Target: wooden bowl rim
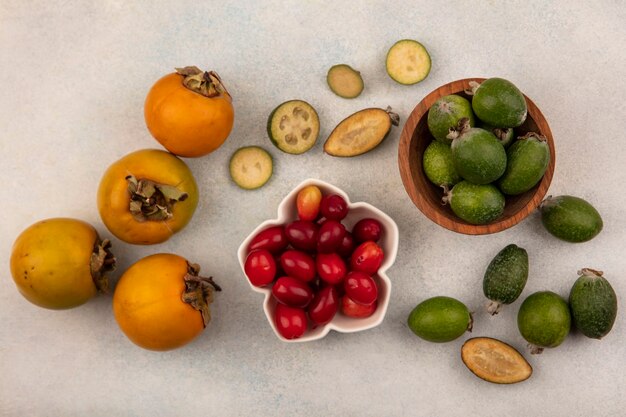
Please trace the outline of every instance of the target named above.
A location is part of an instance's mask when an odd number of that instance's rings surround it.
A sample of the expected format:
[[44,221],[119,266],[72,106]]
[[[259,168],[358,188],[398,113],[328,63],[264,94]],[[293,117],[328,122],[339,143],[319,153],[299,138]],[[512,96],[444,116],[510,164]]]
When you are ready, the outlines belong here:
[[404,187],[409,196],[418,209],[428,218],[441,226],[454,232],[471,235],[479,235],[496,233],[509,228],[519,223],[538,207],[545,196],[553,177],[556,157],[553,137],[548,123],[544,115],[531,99],[524,94],[528,109],[528,114],[538,126],[539,133],[546,137],[551,154],[550,162],[542,179],[535,188],[535,192],[526,205],[509,217],[498,219],[491,223],[483,225],[472,225],[460,219],[454,220],[439,214],[440,208],[432,205],[430,201],[417,187],[411,172],[409,156],[413,134],[422,118],[437,99],[446,95],[459,93],[468,88],[471,81],[482,82],[487,78],[474,77],[462,79],[450,82],[439,87],[429,93],[417,104],[408,117],[401,133],[398,149],[398,162],[400,173]]

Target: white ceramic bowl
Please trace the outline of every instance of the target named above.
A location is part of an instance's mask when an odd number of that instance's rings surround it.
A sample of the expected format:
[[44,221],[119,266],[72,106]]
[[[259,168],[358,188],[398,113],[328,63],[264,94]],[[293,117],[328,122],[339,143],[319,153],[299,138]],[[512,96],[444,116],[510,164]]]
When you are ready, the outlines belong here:
[[[370,329],[380,324],[383,320],[387,310],[390,297],[391,282],[385,271],[394,263],[397,253],[399,235],[396,223],[387,215],[375,207],[367,203],[361,202],[352,203],[346,193],[337,187],[317,179],[307,179],[292,190],[282,201],[279,205],[276,219],[264,221],[243,241],[238,250],[238,258],[244,277],[254,291],[264,295],[263,308],[269,323],[277,337],[286,342],[303,342],[321,339],[331,330],[348,333]],[[313,329],[309,328],[301,338],[290,340],[282,337],[276,329],[274,321],[274,312],[277,301],[271,295],[271,286],[265,287],[257,287],[251,284],[245,275],[244,264],[248,253],[247,249],[251,240],[261,231],[269,227],[288,223],[297,219],[296,199],[298,191],[309,185],[315,185],[319,187],[323,194],[337,194],[343,197],[348,204],[349,214],[342,222],[350,231],[356,222],[364,218],[373,218],[379,221],[383,227],[383,235],[378,243],[383,250],[384,258],[377,274],[373,276],[379,288],[378,306],[374,314],[366,318],[353,318],[345,316],[339,311],[330,323]]]

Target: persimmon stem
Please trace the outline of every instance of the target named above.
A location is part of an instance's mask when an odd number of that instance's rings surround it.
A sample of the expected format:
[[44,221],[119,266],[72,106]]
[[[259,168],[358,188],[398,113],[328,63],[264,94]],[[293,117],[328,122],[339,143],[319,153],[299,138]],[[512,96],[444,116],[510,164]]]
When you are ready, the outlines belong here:
[[109,293],[109,283],[106,274],[114,270],[116,266],[116,259],[110,249],[112,243],[107,239],[101,240],[99,236],[96,239],[90,261],[90,269],[93,281],[98,291],[102,293]]
[[215,71],[203,71],[194,65],[181,68],[176,68],[176,72],[184,77],[183,80],[183,85],[190,90],[209,98],[220,96],[228,93],[219,76]]
[[201,313],[204,327],[206,327],[211,320],[211,316],[209,306],[213,301],[213,295],[214,291],[222,291],[222,288],[214,281],[212,277],[203,277],[199,276],[200,268],[198,264],[188,264],[188,269],[186,274],[183,278],[185,283],[185,290],[182,295],[182,300],[186,303],[190,305]]
[[175,186],[157,183],[149,180],[141,179],[139,180],[132,175],[130,175],[125,178],[128,182],[128,189],[130,196],[130,204],[129,209],[135,220],[142,222],[150,220],[160,221],[161,220],[166,220],[172,217],[172,213],[173,205],[177,202],[187,200],[188,194],[179,190]]

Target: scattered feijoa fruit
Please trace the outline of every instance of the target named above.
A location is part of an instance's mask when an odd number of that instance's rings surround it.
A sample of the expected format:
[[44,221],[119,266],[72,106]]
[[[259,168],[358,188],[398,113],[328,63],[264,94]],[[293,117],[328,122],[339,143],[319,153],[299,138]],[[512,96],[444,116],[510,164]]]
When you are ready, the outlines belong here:
[[417,305],[412,311],[408,318],[408,326],[416,335],[425,340],[439,343],[448,342],[456,339],[467,331],[471,331],[472,325],[472,318],[470,313],[466,306],[461,302],[451,297],[437,296],[426,300]]
[[500,217],[504,211],[505,203],[505,198],[498,188],[492,184],[479,185],[473,184],[467,181],[461,181],[455,185],[452,189],[447,191],[442,200],[444,204],[449,203],[452,210],[457,216],[471,224],[477,225],[489,223]]
[[536,354],[541,353],[544,348],[551,348],[559,346],[565,339],[569,333],[571,325],[571,316],[568,304],[565,300],[555,293],[550,291],[540,291],[532,294],[525,299],[519,310],[517,319],[519,331],[526,341],[531,344],[531,353]]
[[265,149],[255,146],[249,146],[238,149],[232,156],[230,160],[229,169],[231,177],[236,184],[240,187],[247,190],[251,190],[259,188],[265,184],[271,178],[273,171],[273,161],[271,156]]
[[423,153],[423,169],[428,179],[434,184],[438,186],[446,186],[450,187],[463,180],[456,171],[452,159],[452,155],[450,146],[440,141],[432,141]]
[[389,76],[395,81],[401,84],[408,85],[415,84],[425,79],[429,74],[431,67],[431,59],[427,50],[422,44],[417,41],[409,39],[405,39],[396,42],[389,50],[386,57],[386,69]]
[[388,107],[386,110],[378,108],[370,108],[361,110],[349,116],[338,124],[329,136],[324,145],[324,151],[331,156],[346,157],[356,156],[368,152],[376,147],[386,138],[390,131],[392,126],[397,126],[399,123],[399,116]]
[[483,279],[483,290],[484,294],[490,301],[487,308],[488,312],[493,315],[498,313],[503,304],[511,304],[519,297],[524,288],[527,281],[529,268],[528,255],[526,250],[514,244],[510,244],[500,251],[493,259],[488,266]]
[[529,132],[528,134],[520,138],[511,145],[507,152],[507,164],[505,172],[498,181],[498,186],[503,193],[509,195],[516,195],[524,193],[534,187],[541,179],[545,173],[550,161],[550,150],[547,141],[545,137],[533,132]]
[[507,155],[505,149],[495,136],[490,132],[486,130],[478,128],[470,128],[468,119],[464,119],[460,134],[452,142],[451,148],[454,165],[457,172],[466,180],[474,184],[488,184],[498,179],[505,171],[507,164]]
[[332,92],[343,98],[355,98],[359,96],[363,90],[364,86],[364,83],[359,71],[346,64],[339,64],[331,67],[327,74],[327,83]]
[[291,154],[301,154],[313,147],[317,140],[320,128],[320,124],[318,115],[314,108],[307,102],[300,100],[290,100],[279,105],[271,112],[268,118],[267,129],[269,137],[273,144],[282,151]]
[[610,332],[616,319],[617,311],[617,299],[616,294],[609,282],[603,276],[603,272],[584,267],[579,273],[579,277],[572,287],[569,298],[570,308],[574,325],[579,330],[586,336],[590,338],[600,339]]
[[514,84],[507,80],[500,78],[490,78],[479,84],[475,82],[470,83],[473,95],[472,100],[472,107],[475,115],[482,121],[496,127],[502,127],[507,128],[520,126],[526,119],[527,115],[527,105],[523,94]]
[[429,130],[435,139],[444,143],[451,144],[453,138],[449,138],[450,133],[458,130],[459,122],[464,118],[468,119],[470,128],[475,125],[475,119],[472,111],[471,104],[467,99],[458,95],[448,95],[438,99],[429,109],[427,119],[427,123]]
[[542,218],[542,223],[549,232],[556,237],[566,241],[576,243],[588,241],[600,233],[603,227],[603,222],[601,217],[597,210],[588,202],[580,198],[567,195],[554,197],[550,196],[543,201],[540,206]]
[[532,374],[532,368],[525,358],[513,347],[499,340],[487,337],[478,337],[467,340],[463,345],[461,351],[461,356],[464,363],[470,371],[478,377],[489,382],[499,384],[511,384],[521,382],[529,378]]

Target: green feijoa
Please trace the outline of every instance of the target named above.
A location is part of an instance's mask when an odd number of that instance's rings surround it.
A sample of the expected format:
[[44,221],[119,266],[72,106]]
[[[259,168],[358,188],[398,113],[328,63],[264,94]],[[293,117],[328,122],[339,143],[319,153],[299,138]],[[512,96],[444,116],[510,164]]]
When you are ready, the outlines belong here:
[[575,243],[584,242],[590,240],[600,233],[603,227],[603,222],[601,217],[597,210],[588,202],[580,198],[567,195],[554,197],[550,196],[541,203],[540,207],[543,225],[550,233],[556,237],[566,241]]
[[489,223],[501,216],[504,210],[505,203],[505,199],[502,193],[493,184],[479,185],[473,184],[467,181],[461,181],[445,194],[443,198],[443,204],[449,203],[453,212],[459,217],[469,223],[474,224],[484,224]]
[[465,98],[458,95],[448,95],[438,99],[430,108],[428,112],[427,123],[429,129],[432,135],[439,141],[450,144],[453,138],[448,137],[449,134],[457,129],[460,121],[464,118],[468,119],[470,126],[475,126],[475,119],[472,111],[470,102]]
[[442,142],[437,141],[433,141],[425,150],[423,154],[423,169],[428,179],[434,184],[440,186],[452,186],[462,180],[454,168],[450,146]]
[[588,268],[579,271],[579,277],[572,287],[569,298],[570,308],[574,325],[586,336],[590,338],[600,339],[604,336],[609,333],[615,321],[617,313],[617,299],[616,294],[609,282],[603,276],[602,271],[598,271]]
[[510,244],[500,251],[493,259],[488,266],[483,279],[483,290],[484,294],[490,301],[487,308],[488,312],[493,315],[498,313],[503,304],[510,304],[516,300],[522,292],[527,281],[529,265],[528,262],[528,255],[526,250],[513,244]]
[[503,128],[495,127],[483,122],[478,127],[492,132],[504,147],[507,148],[514,142],[515,138],[515,129],[511,128]]
[[466,180],[476,184],[488,184],[498,179],[505,171],[507,163],[507,156],[504,147],[492,133],[486,130],[479,128],[465,128],[465,126],[459,136],[454,139],[451,146],[453,161],[456,171]]
[[451,297],[438,296],[426,300],[417,305],[412,311],[408,318],[408,326],[416,335],[425,340],[439,343],[448,342],[456,339],[462,335],[465,331],[471,331],[472,323],[472,318],[470,313],[466,306],[461,302]]
[[517,195],[526,192],[535,186],[542,178],[550,162],[550,150],[545,137],[531,132],[514,142],[507,151],[507,164],[505,172],[502,177],[498,180],[498,185],[501,191],[508,195]]
[[506,128],[519,126],[526,120],[527,114],[527,105],[523,94],[514,84],[507,80],[500,78],[490,78],[479,84],[474,82],[470,84],[473,93],[472,102],[472,108],[477,118],[484,122],[496,127],[502,127]]
[[567,302],[554,292],[548,291],[540,291],[532,294],[525,299],[519,310],[517,319],[519,331],[525,340],[531,344],[531,353],[540,353],[545,348],[551,348],[556,347],[561,344],[569,333],[571,325],[571,317],[569,308]]

